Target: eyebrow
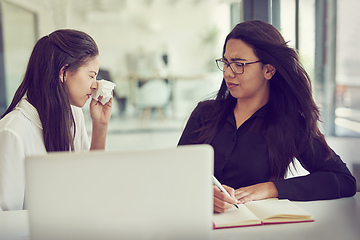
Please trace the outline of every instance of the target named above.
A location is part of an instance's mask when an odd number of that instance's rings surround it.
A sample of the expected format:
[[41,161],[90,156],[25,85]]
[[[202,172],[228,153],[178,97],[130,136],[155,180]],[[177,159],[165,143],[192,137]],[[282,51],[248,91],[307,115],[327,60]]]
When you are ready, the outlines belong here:
[[[238,58],[233,58],[229,59],[233,62],[236,61],[246,61],[246,59]],[[227,61],[228,61],[228,59],[224,57],[222,58]]]

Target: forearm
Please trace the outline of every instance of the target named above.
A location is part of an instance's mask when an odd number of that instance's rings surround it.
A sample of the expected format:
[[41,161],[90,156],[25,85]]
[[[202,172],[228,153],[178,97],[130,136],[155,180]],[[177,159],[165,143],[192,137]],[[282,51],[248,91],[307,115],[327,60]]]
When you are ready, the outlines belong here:
[[108,125],[100,124],[93,124],[92,133],[92,137],[90,150],[105,150],[107,132],[108,128]]
[[346,176],[332,172],[320,171],[322,172],[316,172],[305,176],[282,180],[274,181],[279,194],[278,198],[287,199],[301,201],[308,201],[319,200],[334,199],[344,197],[348,197],[353,196],[356,190],[356,184],[355,180],[350,176]]
[[304,176],[274,181],[279,194],[279,198],[284,198],[292,200],[307,201],[333,199],[353,196],[356,192],[356,180],[340,157],[332,149],[329,157],[328,152],[316,138],[312,143],[312,147],[309,146],[300,156],[300,162],[302,165],[310,174]]
[[235,195],[236,199],[238,199],[240,203],[244,203],[255,200],[267,199],[268,198],[277,198],[278,196],[278,192],[276,187],[274,183],[272,182],[263,182],[265,183],[261,183],[246,187],[238,188],[240,189],[235,190]]

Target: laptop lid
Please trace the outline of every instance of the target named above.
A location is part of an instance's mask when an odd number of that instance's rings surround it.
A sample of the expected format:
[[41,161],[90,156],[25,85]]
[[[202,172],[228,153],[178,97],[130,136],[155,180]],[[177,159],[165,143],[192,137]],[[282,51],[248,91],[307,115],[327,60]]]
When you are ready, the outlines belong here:
[[120,239],[210,239],[212,224],[212,215],[213,193],[211,176],[213,172],[213,149],[207,145],[182,146],[172,149],[114,152],[93,151],[85,153],[50,153],[46,155],[26,157],[26,189],[25,200],[28,211],[30,233],[31,239],[38,240],[60,240]]

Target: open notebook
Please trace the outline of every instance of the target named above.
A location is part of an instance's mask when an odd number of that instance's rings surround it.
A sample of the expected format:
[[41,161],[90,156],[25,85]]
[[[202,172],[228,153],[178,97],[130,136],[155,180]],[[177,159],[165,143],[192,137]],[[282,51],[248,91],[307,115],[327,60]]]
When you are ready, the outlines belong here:
[[53,153],[41,156],[34,156],[26,158],[26,206],[28,210],[31,239],[42,240],[75,240],[146,239],[210,239],[212,229],[212,198],[213,193],[211,176],[213,172],[213,151],[211,147],[206,145],[183,146],[172,149],[117,152],[107,152],[99,151],[84,153]]
[[214,213],[213,216],[214,229],[223,228],[236,227],[253,226],[267,224],[292,223],[299,222],[309,222],[314,221],[314,219],[311,214],[310,214],[298,206],[294,203],[286,199],[282,200],[274,199],[266,199],[264,200],[254,201],[243,204],[238,204],[239,209],[234,207],[224,213]]

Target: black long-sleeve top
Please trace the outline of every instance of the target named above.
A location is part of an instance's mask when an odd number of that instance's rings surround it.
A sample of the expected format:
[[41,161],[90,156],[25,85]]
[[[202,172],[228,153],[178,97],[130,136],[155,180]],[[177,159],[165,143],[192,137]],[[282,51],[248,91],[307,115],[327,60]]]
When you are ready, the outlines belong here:
[[[267,114],[267,104],[256,112],[237,129],[236,124],[234,113],[229,114],[224,124],[216,134],[210,144],[214,149],[214,175],[221,183],[229,186],[235,189],[259,183],[270,181],[270,172],[268,150],[268,145],[264,135],[263,128],[259,128]],[[337,154],[331,149],[332,153],[329,159],[327,150],[315,139],[312,146],[314,150],[312,152],[310,144],[304,152],[300,154],[302,166],[310,173],[305,176],[277,180],[273,181],[278,191],[278,198],[301,201],[331,199],[353,196],[356,192],[356,181],[345,164]],[[196,130],[202,126],[207,117],[208,110],[214,108],[215,101],[209,100],[198,104],[198,105],[192,113],[188,121],[180,139],[178,145],[185,145],[194,144],[192,140],[197,136]]]

